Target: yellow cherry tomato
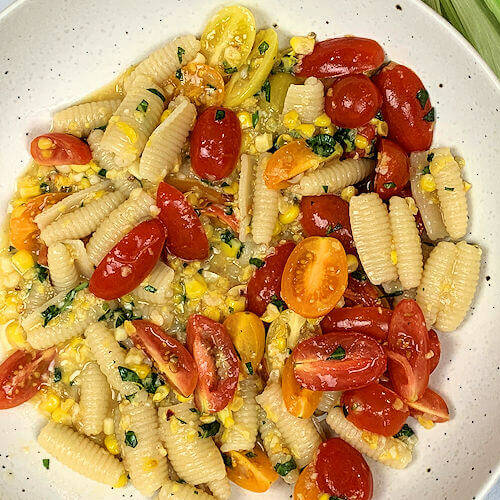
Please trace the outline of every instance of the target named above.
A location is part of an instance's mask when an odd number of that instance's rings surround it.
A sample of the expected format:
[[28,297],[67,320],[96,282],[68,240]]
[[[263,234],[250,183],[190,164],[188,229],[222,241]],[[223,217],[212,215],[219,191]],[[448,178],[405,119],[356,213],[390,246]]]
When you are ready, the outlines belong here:
[[269,77],[271,91],[270,94],[270,103],[272,107],[276,112],[280,113],[283,111],[283,107],[286,95],[288,89],[291,84],[295,84],[299,81],[295,76],[289,73],[284,73],[280,72],[275,74],[274,74]]

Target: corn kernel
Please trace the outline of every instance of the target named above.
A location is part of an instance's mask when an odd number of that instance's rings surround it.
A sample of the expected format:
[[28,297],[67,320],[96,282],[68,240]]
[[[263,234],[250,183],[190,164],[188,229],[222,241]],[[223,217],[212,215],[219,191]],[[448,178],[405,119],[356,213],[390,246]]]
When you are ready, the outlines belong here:
[[433,428],[435,424],[429,419],[427,419],[422,416],[417,416],[417,420],[424,428],[429,429]]
[[151,366],[144,364],[140,364],[138,365],[133,365],[132,364],[131,369],[136,372],[138,376],[142,379],[145,379],[149,374],[151,370]]
[[83,190],[88,188],[92,186],[91,185],[89,179],[85,178],[83,178],[78,184],[79,189]]
[[223,187],[223,191],[228,194],[236,194],[238,191],[239,186],[238,182],[234,182],[229,186],[227,186]]
[[361,149],[365,149],[368,147],[369,143],[367,138],[362,135],[358,134],[357,133],[354,143],[356,148]]
[[110,435],[114,433],[114,419],[110,417],[108,417],[104,419],[103,424],[103,431],[106,436]]
[[23,348],[26,344],[26,336],[24,331],[20,325],[18,321],[13,321],[7,325],[6,330],[6,336],[8,341],[12,347],[19,348]]
[[331,124],[323,128],[322,131],[323,133],[328,135],[332,135],[335,133],[336,129],[337,128],[332,125]]
[[114,486],[114,488],[120,488],[125,486],[128,482],[127,474],[122,474],[117,482]]
[[136,332],[136,329],[132,322],[128,320],[126,320],[123,325],[124,327],[125,333],[130,336]]
[[224,242],[221,243],[221,248],[223,252],[227,257],[232,258],[237,258],[238,254],[241,250],[241,243],[239,240],[235,239],[231,239],[229,243],[230,244],[228,244]]
[[80,165],[74,164],[69,166],[71,167],[71,169],[75,172],[80,173],[85,172],[89,167],[89,165],[87,164]]
[[192,396],[186,397],[185,397],[181,394],[174,390],[174,393],[177,398],[180,402],[189,402],[192,400]]
[[341,198],[345,201],[350,202],[351,198],[357,194],[357,189],[353,186],[348,186],[341,190]]
[[61,408],[56,408],[52,413],[52,420],[58,423],[60,423],[66,425],[71,425],[72,421],[70,415],[65,411]]
[[258,135],[255,139],[255,147],[257,151],[262,153],[268,151],[273,145],[272,133],[264,133],[264,134]]
[[397,264],[398,260],[398,258],[396,250],[392,250],[390,255],[392,263],[395,265]]
[[46,150],[51,149],[55,147],[55,145],[51,139],[46,137],[42,137],[38,139],[37,144],[38,148],[41,150]]
[[127,137],[132,144],[136,142],[138,137],[136,131],[131,126],[124,122],[118,122],[116,123],[116,127],[127,136]]
[[165,109],[162,114],[160,120],[160,122],[166,121],[164,120],[171,114],[173,110],[169,109]]
[[293,204],[283,213],[279,215],[279,222],[284,225],[292,223],[298,216],[300,214],[300,210],[298,205]]
[[314,125],[318,127],[327,127],[331,125],[331,120],[329,116],[325,113],[323,113],[314,120]]
[[241,312],[245,310],[246,306],[246,301],[244,297],[240,297],[236,298],[232,297],[227,297],[225,302],[228,307],[229,308],[234,312]]
[[239,120],[240,124],[242,128],[248,128],[252,127],[252,117],[250,113],[245,111],[243,111],[236,114]]
[[349,253],[346,257],[347,261],[348,273],[352,273],[352,272],[356,271],[359,265],[359,262],[356,256]]
[[326,493],[322,493],[318,498],[318,500],[328,500],[330,499],[330,495]]
[[198,299],[202,297],[206,293],[208,288],[206,283],[202,276],[199,275],[185,282],[184,287],[185,285],[185,294],[188,299]]
[[279,221],[276,221],[275,228],[274,226],[273,232],[273,236],[276,236],[281,233],[282,229],[282,226]]
[[362,431],[362,438],[372,449],[376,449],[379,440],[377,435],[371,432],[366,431]]
[[208,306],[203,309],[202,314],[207,317],[213,320],[218,322],[220,319],[221,315],[220,311],[217,307],[213,306]]
[[300,124],[299,116],[297,111],[296,110],[292,110],[288,112],[283,116],[283,124],[289,129],[293,129],[297,128]]
[[159,402],[163,400],[168,396],[170,392],[170,388],[166,385],[161,385],[156,389],[155,393],[152,398],[154,402]]
[[264,313],[261,317],[260,319],[264,322],[266,323],[270,323],[279,317],[280,313],[276,305],[269,303]]
[[107,435],[104,440],[104,443],[106,448],[112,455],[116,455],[120,453],[119,445],[115,435],[111,434],[112,435]]
[[314,37],[310,36],[305,37],[303,36],[295,36],[290,39],[290,45],[293,51],[297,54],[306,55],[312,53],[314,49],[315,41]]
[[375,125],[377,132],[377,134],[384,137],[387,136],[388,132],[388,126],[386,122],[382,120],[375,118],[374,118],[369,122],[374,125]]
[[312,124],[301,124],[296,127],[296,131],[297,129],[303,137],[310,138],[312,137],[315,131],[315,126]]
[[465,192],[469,191],[471,189],[472,185],[472,184],[466,181],[463,181],[463,185]]
[[17,271],[21,274],[23,274],[34,266],[34,262],[33,258],[30,253],[26,250],[20,250],[14,254],[12,258],[12,262]]
[[421,177],[420,182],[421,189],[426,192],[431,192],[436,190],[436,184],[434,178],[431,174],[426,174]]
[[60,405],[60,397],[53,391],[47,391],[44,396],[42,401],[39,405],[38,408],[42,411],[49,413],[53,413]]
[[39,185],[35,185],[35,186],[26,187],[22,187],[19,191],[20,195],[22,199],[27,199],[32,198],[41,194],[41,189]]

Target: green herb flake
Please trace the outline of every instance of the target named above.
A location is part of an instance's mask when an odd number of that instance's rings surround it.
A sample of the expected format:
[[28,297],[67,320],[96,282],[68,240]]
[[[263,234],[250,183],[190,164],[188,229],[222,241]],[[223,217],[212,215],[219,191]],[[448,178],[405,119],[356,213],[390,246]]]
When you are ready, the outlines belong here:
[[341,360],[345,359],[346,355],[346,352],[344,348],[340,345],[339,345],[332,354],[331,354],[325,359],[330,360]]
[[277,68],[277,71],[287,73],[292,73],[295,65],[297,64],[298,60],[299,59],[292,54],[290,53],[287,54],[284,54],[281,58],[281,59]]
[[290,460],[284,463],[277,463],[274,467],[274,468],[279,475],[283,477],[287,475],[288,475],[288,473],[297,468],[297,466],[293,458],[290,459]]
[[175,77],[180,81],[184,80],[183,79],[183,74],[181,69],[179,68],[175,73]]
[[142,385],[141,380],[137,373],[134,371],[128,368],[122,366],[118,366],[118,370],[122,381],[127,381],[135,383],[139,385]]
[[445,185],[444,189],[447,191],[454,191],[454,188],[452,187],[446,187]]
[[232,460],[229,454],[222,453],[223,463],[224,461],[225,466],[231,468],[233,467]]
[[231,240],[235,238],[235,235],[228,229],[221,233],[220,238],[223,242],[229,245],[231,241]]
[[156,293],[157,291],[157,290],[154,286],[150,285],[146,285],[145,287],[144,285],[144,290],[151,293]]
[[44,320],[43,326],[45,327],[50,321],[61,313],[71,305],[78,292],[88,287],[88,282],[84,282],[68,292],[64,298],[60,306],[54,305],[49,306],[48,308],[41,312],[41,315]]
[[359,269],[355,271],[351,273],[350,272],[350,276],[358,281],[367,281],[368,278],[365,272]]
[[48,470],[49,470],[50,464],[50,459],[46,458],[44,459],[42,459],[42,461],[43,467],[47,469]]
[[422,173],[423,175],[430,174],[430,166],[428,165],[423,168]]
[[236,255],[236,259],[239,259],[241,256],[243,252],[244,246],[244,244],[240,243],[240,246],[238,250]]
[[434,153],[429,153],[427,156],[427,162],[431,163],[434,157]]
[[343,228],[342,224],[338,223],[334,226],[330,225],[327,227],[326,236],[327,236]]
[[249,261],[250,264],[253,265],[259,269],[264,266],[265,262],[266,261],[260,260],[262,259],[252,257]]
[[227,74],[231,74],[236,72],[237,70],[237,68],[235,67],[231,67],[228,62],[224,60],[223,63],[224,72]]
[[214,422],[202,424],[200,427],[201,431],[198,432],[200,438],[206,438],[214,436],[218,433],[220,428],[220,424],[219,422],[215,420]]
[[265,53],[269,48],[269,44],[265,41],[263,41],[258,47],[259,52],[261,55]]
[[148,91],[159,97],[163,102],[165,102],[165,98],[163,94],[154,88],[147,88],[149,89],[145,89]]
[[286,307],[286,303],[275,295],[274,294],[271,298],[270,303],[276,306],[279,311],[281,312],[285,310],[287,306]]
[[255,374],[254,373],[253,367],[251,362],[247,362],[246,364],[245,362],[245,365],[249,374],[251,375]]
[[259,112],[257,109],[252,115],[252,124],[253,128],[255,128],[259,120]]
[[343,404],[345,405],[342,405],[342,410],[345,418],[346,416],[347,418],[349,411],[348,413],[348,409],[347,405]]
[[187,422],[180,418],[176,416],[175,418],[182,424],[185,425],[187,424]]
[[206,87],[210,89],[215,90],[216,88],[215,86],[209,83],[208,84],[207,82]]
[[392,182],[388,182],[383,184],[384,188],[389,189],[395,188],[396,186],[396,184],[395,183],[391,181]]
[[388,298],[392,298],[394,297],[403,295],[403,291],[402,290],[398,290],[400,291],[397,291],[385,294],[380,296],[379,299]]
[[37,263],[36,263],[34,267],[36,276],[39,281],[43,283],[47,278],[48,276],[48,268]]
[[355,149],[354,143],[357,133],[356,129],[340,128],[333,135],[334,139],[342,145],[342,143],[347,151],[351,151]]
[[417,92],[416,97],[419,102],[422,109],[424,109],[426,105],[429,98],[429,94],[425,88],[422,88]]
[[224,213],[227,215],[233,215],[234,211],[232,207],[230,206],[228,206],[224,208]]
[[423,120],[427,122],[434,122],[435,120],[435,111],[433,107],[431,107],[429,111],[423,116]]
[[249,458],[255,458],[257,455],[255,453],[251,452],[248,452],[244,454]]
[[42,193],[46,193],[50,192],[50,187],[47,183],[43,182],[40,185],[40,189]]
[[130,403],[134,398],[136,394],[137,393],[132,393],[134,394],[126,395],[125,397]]
[[177,47],[177,54],[179,62],[180,63],[182,63],[183,57],[183,56],[185,53],[185,49],[184,49],[181,47]]
[[127,446],[134,448],[137,446],[138,442],[137,438],[134,432],[135,431],[127,431],[125,434],[125,439],[124,441]]
[[107,170],[103,168],[102,168],[97,172],[98,176],[105,178],[107,173]]
[[148,108],[149,102],[143,99],[138,105],[135,110],[146,113]]
[[334,154],[337,142],[333,135],[326,134],[319,134],[306,140],[306,144],[310,147],[315,154],[322,157],[328,157]]
[[322,188],[325,193],[329,193],[328,192],[329,187],[325,185],[323,185]]
[[105,131],[107,127],[107,125],[104,125],[100,127],[96,127],[96,130],[100,130]]
[[53,379],[54,383],[61,381],[62,377],[62,373],[60,367],[56,367],[54,368],[54,372]]
[[225,117],[225,111],[220,109],[218,109],[215,114],[215,120],[218,121],[222,121]]
[[159,376],[156,372],[151,371],[142,381],[141,383],[145,390],[150,394],[154,394],[158,388],[164,384],[164,382]]
[[270,102],[271,90],[270,81],[268,80],[266,80],[262,86],[260,91],[264,93],[265,100],[268,102]]
[[378,111],[377,112],[374,117],[375,118],[379,120],[383,121],[383,116],[381,111],[380,110]]
[[404,424],[398,433],[393,436],[394,438],[409,437],[413,436],[414,435],[414,431],[406,424]]

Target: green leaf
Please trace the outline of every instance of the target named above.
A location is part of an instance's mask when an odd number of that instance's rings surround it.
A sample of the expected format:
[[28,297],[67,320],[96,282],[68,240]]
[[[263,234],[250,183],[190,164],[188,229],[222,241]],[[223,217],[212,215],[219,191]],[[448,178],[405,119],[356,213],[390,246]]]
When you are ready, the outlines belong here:
[[220,238],[224,243],[229,244],[230,244],[231,240],[235,238],[235,236],[233,232],[228,229],[221,233]]
[[126,395],[125,396],[125,397],[129,402],[133,400],[136,394],[137,393],[132,393],[134,394]]
[[42,459],[42,461],[43,467],[47,469],[48,470],[50,466],[50,459],[46,458]]
[[132,431],[127,431],[125,434],[125,439],[124,441],[126,445],[131,447],[134,448],[137,446],[138,442],[137,438],[134,432]]
[[269,48],[269,44],[265,41],[263,41],[258,47],[259,52],[261,55],[265,53]]
[[223,62],[224,72],[227,74],[231,74],[236,72],[237,70],[237,68],[235,67],[231,67],[228,62],[224,60]]
[[222,453],[223,463],[224,461],[225,466],[231,468],[233,467],[232,460],[229,454]]
[[265,93],[264,94],[265,99],[267,102],[271,102],[270,101],[271,90],[270,81],[267,79],[264,83],[261,88],[261,92]]
[[398,296],[400,296],[404,293],[402,292],[404,291],[401,290],[397,291],[385,294],[380,296],[379,299],[388,298],[392,298]]
[[213,436],[215,436],[218,432],[220,428],[220,424],[217,420],[213,421],[215,422],[207,423],[200,425],[201,431],[201,433],[199,430],[199,437],[203,438],[207,438]]
[[454,188],[452,187],[446,187],[445,185],[444,189],[447,191],[454,191]]
[[346,355],[345,349],[340,345],[339,345],[332,354],[331,354],[325,359],[330,360],[341,360],[345,359]]
[[435,112],[433,107],[431,107],[429,111],[423,116],[423,120],[427,122],[434,122],[435,120]]
[[255,453],[251,452],[248,452],[244,454],[249,458],[255,458],[257,455]]
[[247,362],[246,364],[245,362],[245,365],[249,374],[251,375],[255,374],[254,373],[253,367],[251,362]]
[[225,115],[225,111],[223,110],[218,109],[215,114],[215,120],[218,121],[222,121],[224,119]]
[[383,184],[384,188],[389,189],[397,187],[395,186],[397,185],[393,182],[388,182]]
[[426,89],[424,87],[417,92],[416,97],[419,102],[422,109],[424,109],[429,98],[429,95]]
[[150,285],[146,285],[144,288],[145,291],[152,293],[156,293],[157,291],[157,290],[154,286]]
[[147,392],[153,395],[159,387],[165,383],[159,376],[156,372],[151,371],[141,382],[142,385]]
[[47,279],[48,275],[48,268],[36,263],[34,267],[36,276],[39,281],[43,282]]
[[422,173],[423,175],[430,174],[430,166],[428,165],[423,168]]
[[233,215],[234,211],[232,207],[230,206],[228,206],[224,208],[224,213],[227,215]]
[[334,139],[342,145],[343,143],[344,149],[350,151],[355,149],[354,144],[355,138],[357,134],[356,129],[340,128],[333,135]]
[[328,193],[328,188],[329,190],[328,186],[324,185],[323,184],[322,188],[325,193]]
[[253,128],[255,128],[259,120],[259,112],[257,109],[252,115],[252,124]]
[[45,327],[51,320],[57,316],[71,305],[78,292],[88,287],[88,282],[84,282],[68,292],[64,298],[62,303],[60,306],[54,305],[49,306],[48,308],[41,312],[41,315],[44,320],[43,326]]
[[434,153],[429,153],[427,156],[427,162],[431,163],[434,157]]
[[136,372],[128,368],[122,366],[118,366],[118,370],[122,381],[129,381],[135,383],[139,385],[143,385],[140,378]]
[[290,53],[286,54],[284,54],[281,58],[279,63],[276,69],[278,72],[291,73],[293,72],[294,67],[297,63],[298,62],[298,58],[294,55]]
[[297,468],[296,464],[293,458],[290,459],[290,460],[284,463],[277,463],[274,467],[274,468],[279,475],[283,477],[287,475],[288,473]]
[[250,264],[255,266],[259,269],[265,265],[265,261],[261,260],[262,259],[252,257],[249,261]]
[[342,224],[338,223],[332,227],[330,224],[327,228],[326,235],[327,236],[343,228]]
[[179,62],[180,63],[182,63],[183,56],[185,53],[185,49],[181,48],[183,47],[178,47],[177,50],[177,54]]
[[99,170],[97,174],[98,174],[98,176],[105,178],[107,173],[107,170],[103,168]]
[[165,98],[162,93],[157,90],[154,88],[147,88],[149,89],[145,89],[148,91],[159,97],[163,102],[165,102]]
[[146,113],[148,108],[149,102],[143,99],[138,105],[135,110]]
[[285,310],[287,306],[286,307],[286,303],[275,295],[274,294],[271,298],[270,303],[276,306],[279,311],[281,312]]
[[181,69],[179,68],[175,73],[176,78],[180,81],[184,80],[183,79],[183,74]]
[[50,187],[46,182],[42,182],[41,184],[40,182],[40,189],[43,193],[47,193],[50,192]]
[[56,383],[60,381],[62,377],[62,375],[60,367],[56,367],[54,368],[54,372],[53,379],[54,383]]
[[350,276],[359,281],[366,281],[368,278],[366,274],[363,270],[358,269],[350,274]]
[[337,143],[336,139],[332,135],[324,134],[319,134],[306,140],[306,144],[310,147],[315,154],[322,157],[328,157],[332,155],[335,151],[335,147]]
[[409,437],[413,436],[414,435],[414,431],[406,424],[404,424],[398,433],[393,436],[394,438]]

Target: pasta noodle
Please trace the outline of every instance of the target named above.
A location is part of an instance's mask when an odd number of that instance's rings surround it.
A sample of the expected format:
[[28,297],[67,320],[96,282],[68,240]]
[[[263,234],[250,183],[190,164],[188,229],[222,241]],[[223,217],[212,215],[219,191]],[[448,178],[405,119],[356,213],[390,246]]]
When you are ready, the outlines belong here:
[[324,113],[324,86],[321,81],[314,77],[310,77],[305,80],[304,84],[295,85],[293,84],[289,86],[285,99],[283,109],[283,115],[292,110],[296,110],[301,121],[307,123],[313,123],[316,118]]
[[218,500],[229,500],[231,495],[231,488],[228,477],[218,480],[210,481],[207,485],[211,492],[214,497]]
[[191,485],[172,481],[166,481],[163,485],[158,495],[158,500],[213,500],[214,497]]
[[174,276],[174,271],[160,260],[156,265],[152,272],[150,274],[132,293],[136,297],[147,302],[160,305],[165,303],[173,295],[172,284]]
[[318,405],[317,409],[323,412],[328,413],[335,405],[339,404],[340,398],[342,393],[339,391],[324,391],[322,395],[321,399]]
[[48,301],[52,298],[54,294],[54,290],[50,283],[48,279],[46,279],[42,282],[35,278],[32,282],[30,289],[24,301],[24,306],[23,317],[25,317]]
[[94,268],[93,264],[89,260],[83,241],[79,240],[64,240],[63,242],[66,247],[71,255],[74,261],[78,273],[88,279],[90,279],[91,275],[93,274]]
[[249,231],[249,227],[251,219],[252,201],[252,195],[254,187],[254,169],[255,161],[254,157],[246,154],[243,154],[240,161],[241,165],[238,192],[238,208],[240,213],[239,234],[240,241],[245,242]]
[[79,276],[71,253],[63,243],[57,242],[48,247],[47,259],[51,280],[56,292],[66,291],[75,287],[79,281]]
[[141,187],[140,183],[135,177],[131,176],[121,177],[113,178],[112,181],[114,188],[129,197],[133,190]]
[[95,129],[88,135],[87,141],[89,145],[92,152],[93,159],[99,166],[107,171],[111,171],[116,170],[117,166],[114,160],[114,153],[107,151],[101,147],[101,141],[104,134],[104,131],[100,129]]

